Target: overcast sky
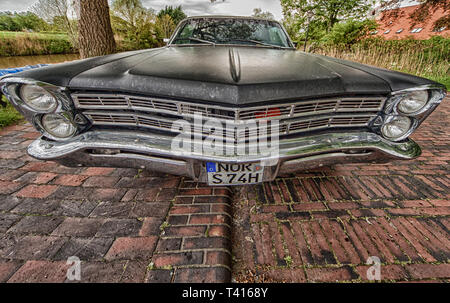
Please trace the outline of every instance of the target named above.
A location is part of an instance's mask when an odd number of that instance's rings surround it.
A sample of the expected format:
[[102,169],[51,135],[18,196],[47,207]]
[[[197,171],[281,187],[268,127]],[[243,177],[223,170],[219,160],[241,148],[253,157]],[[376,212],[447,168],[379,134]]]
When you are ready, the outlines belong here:
[[[145,7],[152,8],[157,11],[167,5],[177,6],[181,5],[188,16],[202,15],[219,14],[234,15],[251,15],[254,8],[260,8],[264,11],[270,11],[279,21],[282,17],[282,12],[280,2],[279,0],[217,0],[213,3],[209,0],[141,0]],[[0,0],[0,11],[26,11],[37,1],[35,0]],[[404,5],[412,5],[417,4],[417,1],[411,0],[404,0]]]
[[[148,8],[152,8],[158,11],[165,6],[168,5],[176,6],[181,5],[186,13],[191,16],[198,15],[220,14],[241,15],[251,15],[254,8],[260,8],[264,11],[270,11],[278,19],[282,19],[282,12],[279,0],[218,0],[212,4],[210,0],[142,0],[143,5]],[[37,0],[0,0],[0,11],[25,11],[34,4]]]

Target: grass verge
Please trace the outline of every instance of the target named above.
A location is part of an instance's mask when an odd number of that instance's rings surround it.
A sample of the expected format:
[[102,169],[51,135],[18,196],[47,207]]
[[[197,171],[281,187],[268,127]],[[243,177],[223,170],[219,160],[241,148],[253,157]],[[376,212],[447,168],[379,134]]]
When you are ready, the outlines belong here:
[[6,107],[0,106],[0,128],[2,128],[15,123],[23,119],[22,115],[10,104],[4,96],[2,96],[2,102],[6,102]]

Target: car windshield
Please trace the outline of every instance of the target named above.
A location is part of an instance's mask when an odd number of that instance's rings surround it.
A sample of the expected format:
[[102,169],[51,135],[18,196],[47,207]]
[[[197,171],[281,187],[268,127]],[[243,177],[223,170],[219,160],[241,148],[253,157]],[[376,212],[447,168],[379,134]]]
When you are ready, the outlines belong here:
[[176,45],[191,44],[226,44],[249,45],[264,47],[291,48],[292,47],[286,34],[278,22],[266,20],[250,19],[222,18],[212,19],[208,17],[203,19],[191,19],[186,21],[181,27],[176,36],[171,43]]

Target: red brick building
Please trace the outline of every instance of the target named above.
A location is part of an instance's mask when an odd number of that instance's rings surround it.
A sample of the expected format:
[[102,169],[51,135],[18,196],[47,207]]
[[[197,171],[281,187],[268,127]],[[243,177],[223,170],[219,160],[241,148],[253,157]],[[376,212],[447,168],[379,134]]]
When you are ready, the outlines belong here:
[[450,27],[443,27],[437,28],[433,25],[436,21],[446,15],[443,9],[438,9],[430,12],[424,22],[419,22],[413,21],[409,16],[418,9],[420,9],[420,5],[414,5],[400,8],[379,11],[376,15],[376,20],[379,25],[378,29],[371,34],[382,37],[386,39],[404,39],[408,38],[421,39],[428,39],[433,36],[438,35],[446,37],[450,37]]

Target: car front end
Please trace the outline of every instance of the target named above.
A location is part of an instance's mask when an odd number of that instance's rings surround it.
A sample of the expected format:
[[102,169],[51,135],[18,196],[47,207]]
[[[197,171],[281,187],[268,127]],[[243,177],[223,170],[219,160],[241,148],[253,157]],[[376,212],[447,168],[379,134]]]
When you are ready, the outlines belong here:
[[[380,162],[414,159],[422,153],[420,147],[409,137],[442,101],[446,93],[445,87],[431,81],[398,73],[385,77],[386,70],[369,71],[363,66],[351,67],[344,62],[335,63],[319,56],[306,57],[295,50],[263,47],[254,51],[248,46],[213,45],[198,42],[202,45],[181,45],[148,52],[144,61],[159,56],[159,63],[167,56],[177,69],[171,71],[167,65],[159,70],[155,62],[144,72],[137,67],[143,58],[128,57],[125,68],[119,71],[121,60],[98,64],[88,72],[79,70],[66,81],[51,81],[52,68],[48,67],[45,77],[38,77],[39,72],[4,77],[0,82],[2,92],[10,101],[42,135],[29,146],[28,153],[36,159],[56,161],[67,166],[81,167],[88,166],[137,168],[184,176],[213,185],[241,185],[274,180],[277,175],[340,163]],[[286,68],[273,72],[269,81],[267,73],[278,68],[274,62],[302,66],[305,72],[300,76],[292,74]],[[198,60],[195,71],[180,67],[186,54]],[[181,139],[189,140],[190,147],[186,150],[175,149],[173,144]],[[222,141],[219,149],[205,149],[205,142],[209,143]],[[273,147],[269,152],[260,152],[261,140]],[[260,133],[268,125],[276,125],[276,131]],[[265,64],[254,60],[254,54],[264,59]],[[205,54],[214,59],[205,64]],[[122,75],[111,80],[112,72]],[[214,69],[215,64],[226,67],[222,70],[218,67]],[[329,71],[339,69],[339,73]]]

